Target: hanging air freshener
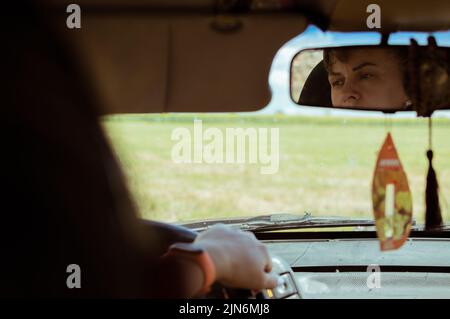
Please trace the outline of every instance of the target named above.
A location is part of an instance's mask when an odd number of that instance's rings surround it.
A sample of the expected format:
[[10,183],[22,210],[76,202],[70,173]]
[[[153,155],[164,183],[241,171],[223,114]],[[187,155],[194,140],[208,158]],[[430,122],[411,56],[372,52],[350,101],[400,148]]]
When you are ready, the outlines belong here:
[[381,250],[393,250],[401,247],[408,237],[410,232],[412,219],[412,200],[409,188],[406,174],[403,169],[390,133],[388,133],[381,149],[379,152],[374,174],[372,188],[372,198],[376,228]]

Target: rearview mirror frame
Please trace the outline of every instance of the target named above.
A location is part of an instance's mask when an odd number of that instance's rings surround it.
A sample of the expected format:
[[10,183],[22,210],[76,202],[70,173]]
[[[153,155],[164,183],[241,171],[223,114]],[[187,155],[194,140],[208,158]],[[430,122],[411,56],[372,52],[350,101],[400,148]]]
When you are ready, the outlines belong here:
[[[439,32],[432,33],[433,37],[425,38],[430,34],[420,33],[414,33],[411,37],[410,33],[401,32],[392,34],[388,42],[386,37],[382,37],[378,32],[354,32],[348,33],[327,32],[313,35],[306,33],[305,36],[299,37],[297,41],[301,44],[297,52],[293,56],[290,62],[289,69],[289,93],[291,101],[297,105],[309,107],[332,108],[342,110],[347,109],[357,111],[373,111],[385,113],[392,113],[408,111],[413,111],[419,116],[430,116],[434,111],[449,109],[450,105],[448,96],[446,94],[445,103],[434,108],[435,104],[430,103],[430,99],[437,99],[423,89],[425,83],[421,87],[420,83],[430,82],[426,73],[428,69],[417,63],[417,58],[421,52],[444,48],[446,56],[447,77],[450,73],[448,69],[450,64],[450,43],[446,43],[440,39]],[[408,55],[414,59],[408,66],[408,70],[410,81],[411,92],[415,93],[411,95],[412,105],[404,109],[380,109],[355,107],[337,107],[322,105],[299,104],[294,98],[293,93],[293,63],[297,57],[305,51],[346,47],[351,48],[370,47],[390,48],[399,47],[408,47]],[[443,43],[437,44],[434,36],[437,35],[438,41]],[[428,83],[428,87],[432,87],[432,84]],[[446,89],[450,84],[445,84]]]

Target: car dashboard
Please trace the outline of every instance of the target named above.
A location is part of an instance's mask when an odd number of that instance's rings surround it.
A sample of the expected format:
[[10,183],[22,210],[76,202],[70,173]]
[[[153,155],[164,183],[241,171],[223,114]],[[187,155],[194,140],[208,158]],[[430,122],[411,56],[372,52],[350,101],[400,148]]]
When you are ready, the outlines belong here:
[[300,293],[300,298],[311,299],[324,298],[328,299],[341,298],[361,299],[384,298],[450,298],[450,238],[410,238],[399,250],[382,252],[379,248],[379,244],[376,238],[339,238],[335,239],[299,239],[277,240],[263,240],[272,255],[277,256],[292,267],[294,279]]

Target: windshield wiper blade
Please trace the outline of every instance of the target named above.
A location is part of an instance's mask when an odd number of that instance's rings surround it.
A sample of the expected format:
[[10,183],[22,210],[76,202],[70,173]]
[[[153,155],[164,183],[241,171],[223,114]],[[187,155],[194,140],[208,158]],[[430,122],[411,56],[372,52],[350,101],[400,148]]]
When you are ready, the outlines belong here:
[[193,222],[180,224],[183,226],[191,229],[195,231],[202,231],[216,224],[225,224],[244,230],[252,231],[256,232],[261,231],[267,231],[300,228],[349,227],[366,227],[375,226],[374,220],[368,219],[362,219],[342,217],[329,217],[313,216],[307,212],[303,215],[289,214],[284,214],[282,213],[242,218],[222,219]]

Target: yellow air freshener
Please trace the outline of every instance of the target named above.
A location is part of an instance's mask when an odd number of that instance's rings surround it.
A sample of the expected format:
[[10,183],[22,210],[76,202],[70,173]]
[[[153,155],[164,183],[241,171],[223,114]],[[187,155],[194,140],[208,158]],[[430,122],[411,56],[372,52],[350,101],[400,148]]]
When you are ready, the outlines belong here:
[[388,133],[383,145],[379,152],[374,174],[372,186],[372,198],[376,228],[381,250],[394,250],[400,248],[404,243],[408,237],[410,232],[412,219],[412,200],[409,188],[406,174],[403,169],[390,133]]

